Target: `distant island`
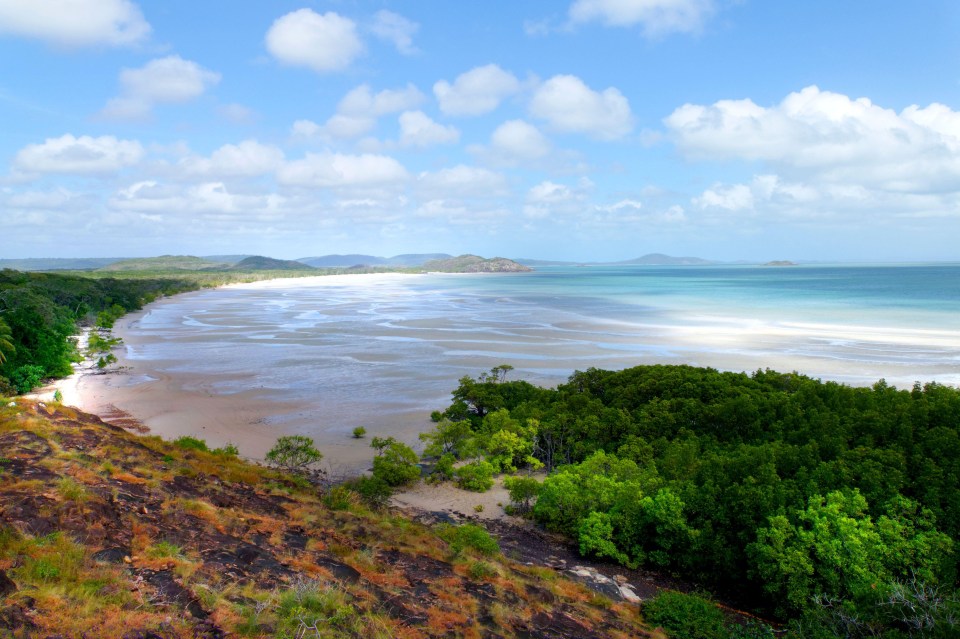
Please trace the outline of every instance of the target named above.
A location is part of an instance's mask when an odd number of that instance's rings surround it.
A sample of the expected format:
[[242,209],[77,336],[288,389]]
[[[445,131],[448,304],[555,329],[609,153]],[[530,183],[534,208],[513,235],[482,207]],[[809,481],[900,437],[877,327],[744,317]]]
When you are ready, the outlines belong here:
[[775,261],[770,261],[763,264],[763,266],[784,267],[793,266],[797,266],[797,263],[787,260],[773,260]]

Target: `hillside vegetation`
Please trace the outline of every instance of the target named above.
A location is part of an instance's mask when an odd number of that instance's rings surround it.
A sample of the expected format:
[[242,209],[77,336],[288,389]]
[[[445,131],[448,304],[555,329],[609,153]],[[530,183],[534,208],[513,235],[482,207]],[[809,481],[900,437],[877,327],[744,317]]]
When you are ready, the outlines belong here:
[[528,272],[532,269],[519,263],[505,258],[497,257],[487,259],[474,255],[462,255],[458,257],[426,261],[421,267],[423,271],[432,272],[465,273],[493,273],[516,272]]
[[426,527],[371,505],[349,488],[316,486],[305,477],[243,462],[230,447],[210,451],[202,441],[187,436],[171,442],[136,436],[71,408],[20,401],[0,405],[0,633],[18,637],[123,637],[129,639],[251,637],[355,637],[359,638],[490,637],[545,639],[564,637],[658,637],[642,626],[635,607],[611,602],[549,570],[507,560],[487,532],[475,525]]
[[[643,366],[616,372],[593,369],[575,373],[556,389],[542,389],[522,381],[506,381],[510,366],[500,366],[476,379],[463,377],[447,410],[435,413],[436,429],[424,435],[427,454],[437,457],[437,473],[473,490],[486,490],[491,473],[542,467],[551,472],[541,484],[523,475],[509,481],[517,511],[529,511],[536,521],[577,541],[582,554],[669,571],[708,586],[744,605],[791,622],[795,637],[960,637],[957,540],[960,533],[960,390],[933,383],[900,391],[880,381],[870,388],[859,388],[766,370],[749,375],[685,366]],[[456,458],[469,463],[454,467]]]

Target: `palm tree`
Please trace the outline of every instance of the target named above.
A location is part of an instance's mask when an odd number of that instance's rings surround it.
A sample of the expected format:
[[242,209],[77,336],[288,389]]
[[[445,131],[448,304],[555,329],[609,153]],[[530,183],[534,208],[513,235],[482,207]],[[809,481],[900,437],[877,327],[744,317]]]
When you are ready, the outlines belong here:
[[7,354],[12,355],[16,350],[13,342],[13,338],[11,330],[7,324],[0,317],[0,365],[6,362]]

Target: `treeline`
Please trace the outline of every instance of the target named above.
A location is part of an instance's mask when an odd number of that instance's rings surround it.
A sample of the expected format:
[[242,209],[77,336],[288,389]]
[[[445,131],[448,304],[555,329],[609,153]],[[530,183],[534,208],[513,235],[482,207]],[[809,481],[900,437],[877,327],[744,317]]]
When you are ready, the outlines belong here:
[[686,366],[644,366],[616,372],[591,369],[573,374],[567,383],[550,390],[505,378],[510,367],[499,367],[477,379],[461,378],[451,406],[434,416],[438,427],[424,436],[429,454],[440,458],[437,467],[456,476],[455,459],[468,460],[466,467],[506,472],[543,465],[551,473],[532,492],[528,481],[514,480],[534,502],[531,515],[545,526],[575,538],[584,554],[606,557],[626,565],[657,567],[696,581],[767,614],[792,620],[799,636],[959,636],[957,591],[958,557],[955,546],[960,527],[960,391],[934,383],[899,391],[881,380],[870,388],[859,388],[766,370],[747,375]]
[[0,271],[0,396],[28,392],[44,379],[70,375],[72,362],[80,361],[74,337],[82,325],[100,325],[108,328],[116,318],[160,297],[198,288],[195,282],[181,278],[97,279],[76,275],[41,273],[27,273],[6,269]]

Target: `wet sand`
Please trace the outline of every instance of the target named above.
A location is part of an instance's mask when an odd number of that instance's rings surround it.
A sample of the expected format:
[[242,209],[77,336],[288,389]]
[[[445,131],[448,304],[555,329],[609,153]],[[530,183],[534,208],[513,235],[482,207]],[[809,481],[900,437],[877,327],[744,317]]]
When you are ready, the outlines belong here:
[[[517,367],[511,377],[549,386],[565,380],[573,370],[592,366],[614,369],[648,363],[680,363],[743,371],[771,368],[856,384],[870,384],[880,377],[906,388],[916,379],[957,383],[956,357],[944,357],[960,352],[960,337],[956,331],[687,316],[675,320],[650,313],[632,323],[545,310],[531,322],[529,306],[449,294],[434,295],[409,284],[432,281],[413,274],[367,274],[268,281],[188,294],[159,301],[118,321],[114,333],[126,342],[115,351],[118,371],[100,375],[88,366],[59,384],[65,402],[116,421],[138,420],[154,434],[170,439],[185,435],[204,438],[212,447],[235,443],[245,457],[260,459],[280,435],[303,434],[312,437],[325,456],[324,465],[334,474],[345,475],[367,470],[372,460],[369,437],[389,435],[419,448],[418,434],[431,428],[429,411],[445,407],[460,375],[475,374],[505,362]],[[366,439],[352,439],[352,427],[363,425],[369,433]],[[293,284],[307,296],[283,297]],[[922,358],[930,358],[930,367],[920,368]],[[428,502],[447,498],[432,494]]]

